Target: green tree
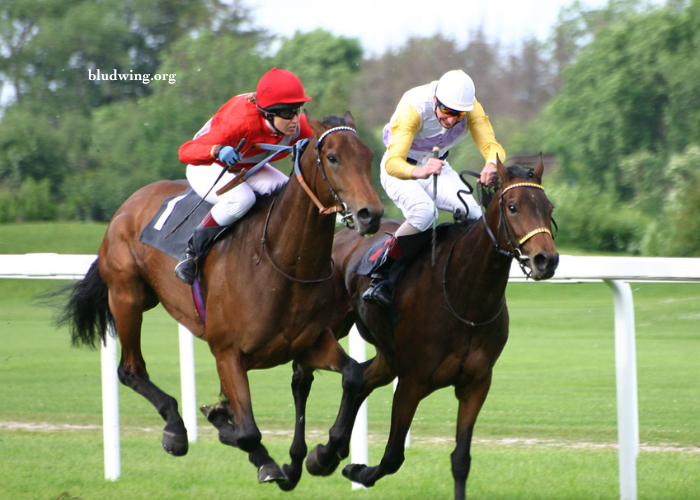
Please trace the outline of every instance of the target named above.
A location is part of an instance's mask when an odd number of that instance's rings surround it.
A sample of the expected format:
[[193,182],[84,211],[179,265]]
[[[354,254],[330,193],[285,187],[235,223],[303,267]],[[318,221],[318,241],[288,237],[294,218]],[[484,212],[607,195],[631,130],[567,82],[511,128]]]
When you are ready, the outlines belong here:
[[312,114],[321,117],[328,114],[342,114],[349,109],[350,98],[359,72],[362,50],[358,39],[335,36],[322,28],[306,33],[297,32],[292,38],[283,38],[281,46],[272,58],[274,65],[294,72],[300,79],[304,85],[306,93],[314,99],[306,106]]

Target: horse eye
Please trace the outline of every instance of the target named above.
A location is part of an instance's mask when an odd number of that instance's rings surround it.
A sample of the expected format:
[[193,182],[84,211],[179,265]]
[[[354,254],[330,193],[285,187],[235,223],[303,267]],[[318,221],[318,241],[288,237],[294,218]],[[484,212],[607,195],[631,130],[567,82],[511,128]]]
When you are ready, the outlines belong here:
[[517,211],[517,206],[514,204],[510,204],[509,203],[508,208],[511,213],[516,213]]
[[327,157],[328,161],[332,163],[336,163],[338,162],[337,157],[333,154],[328,154]]

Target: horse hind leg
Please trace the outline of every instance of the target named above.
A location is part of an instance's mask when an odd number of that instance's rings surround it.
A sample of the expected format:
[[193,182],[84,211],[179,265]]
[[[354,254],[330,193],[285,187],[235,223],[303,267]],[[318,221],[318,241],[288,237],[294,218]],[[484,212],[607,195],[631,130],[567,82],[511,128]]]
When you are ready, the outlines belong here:
[[[109,297],[110,308],[113,314],[116,328],[122,348],[122,355],[118,370],[118,377],[121,383],[130,388],[148,400],[156,409],[166,423],[163,431],[162,446],[165,451],[175,456],[184,456],[188,451],[188,444],[187,431],[178,410],[177,401],[154,384],[150,380],[142,354],[140,342],[143,312],[146,308],[145,303],[145,293],[136,293],[132,290],[119,292],[118,289],[110,289]],[[137,296],[144,297],[142,301]]]

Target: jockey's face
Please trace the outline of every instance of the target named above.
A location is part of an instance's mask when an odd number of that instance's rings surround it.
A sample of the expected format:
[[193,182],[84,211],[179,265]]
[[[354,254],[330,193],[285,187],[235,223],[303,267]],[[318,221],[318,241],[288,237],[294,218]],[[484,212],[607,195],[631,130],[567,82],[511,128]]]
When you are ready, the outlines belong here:
[[278,130],[286,135],[293,135],[298,130],[300,118],[299,114],[295,114],[289,119],[284,119],[279,116],[275,115],[273,121],[274,127]]
[[453,127],[463,119],[466,113],[459,113],[458,115],[452,114],[448,114],[443,112],[440,105],[434,96],[433,98],[435,105],[435,110],[436,116],[438,120],[442,127],[449,129]]

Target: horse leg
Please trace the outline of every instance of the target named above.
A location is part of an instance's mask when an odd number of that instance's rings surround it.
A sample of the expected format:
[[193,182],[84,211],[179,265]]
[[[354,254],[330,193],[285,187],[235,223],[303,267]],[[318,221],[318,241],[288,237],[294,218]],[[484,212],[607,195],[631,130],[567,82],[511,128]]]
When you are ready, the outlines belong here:
[[176,456],[185,455],[188,451],[187,431],[178,410],[177,401],[154,384],[150,380],[142,354],[140,343],[143,312],[146,308],[145,303],[145,293],[142,286],[123,288],[119,286],[113,286],[109,291],[109,305],[115,320],[115,324],[122,348],[122,354],[118,370],[118,377],[121,383],[143,396],[151,403],[166,422],[163,432],[162,446],[165,451]]
[[303,466],[303,461],[307,452],[307,446],[305,440],[305,418],[306,406],[312,383],[314,379],[313,374],[314,369],[300,365],[295,361],[293,364],[293,374],[291,386],[295,404],[295,427],[293,440],[289,453],[292,463],[283,465],[282,470],[287,478],[287,482],[281,481],[276,482],[282,491],[290,491],[294,489],[298,483],[301,477]]
[[352,432],[358,411],[365,400],[376,388],[390,383],[395,377],[387,365],[382,355],[378,353],[375,357],[359,365],[362,370],[359,388],[355,391],[355,384],[354,375],[343,379],[343,391],[339,411],[334,424],[329,431],[329,439],[326,445],[319,444],[310,452],[306,462],[307,469],[311,475],[324,476],[330,475],[335,469],[341,460],[349,455]]
[[[228,401],[228,408],[223,412],[224,404],[201,408],[208,420],[219,430],[219,440],[224,444],[236,447],[248,453],[249,460],[258,470],[258,482],[287,481],[286,477],[280,468],[271,457],[261,442],[262,436],[254,419],[252,407],[249,383],[246,371],[240,358],[228,350],[221,353],[215,353],[217,368],[223,391]],[[229,424],[229,416],[233,423]]]
[[451,455],[452,473],[454,480],[454,500],[466,500],[466,482],[469,474],[471,462],[470,448],[475,421],[484,403],[491,385],[491,372],[487,376],[471,384],[454,389],[459,402],[457,429],[456,447]]
[[428,394],[428,390],[422,390],[415,380],[408,380],[400,378],[393,400],[391,427],[389,437],[382,460],[378,466],[369,467],[363,464],[350,464],[345,467],[342,472],[345,477],[366,487],[371,487],[380,479],[386,475],[396,473],[404,461],[405,440],[419,402]]

